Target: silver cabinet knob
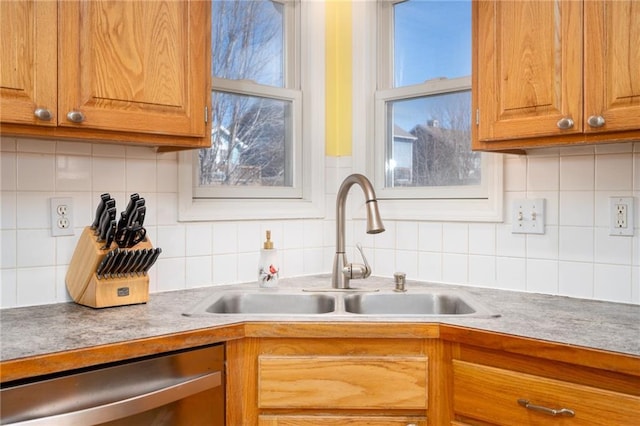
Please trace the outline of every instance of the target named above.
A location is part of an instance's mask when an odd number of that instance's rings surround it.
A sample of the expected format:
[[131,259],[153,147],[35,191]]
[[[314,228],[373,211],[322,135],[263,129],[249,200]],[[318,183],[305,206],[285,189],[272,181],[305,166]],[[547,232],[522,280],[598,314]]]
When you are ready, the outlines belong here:
[[37,108],[34,112],[35,117],[36,117],[40,120],[46,121],[50,121],[51,120],[53,116],[50,110],[46,108]]
[[599,115],[593,115],[588,118],[587,122],[590,127],[599,128],[599,127],[603,127],[605,123],[605,120],[603,116]]
[[77,123],[82,123],[85,119],[85,117],[83,113],[79,111],[69,111],[67,115],[67,119],[72,122]]
[[565,130],[573,128],[574,124],[574,122],[571,118],[567,117],[560,119],[557,123],[557,127],[560,129]]

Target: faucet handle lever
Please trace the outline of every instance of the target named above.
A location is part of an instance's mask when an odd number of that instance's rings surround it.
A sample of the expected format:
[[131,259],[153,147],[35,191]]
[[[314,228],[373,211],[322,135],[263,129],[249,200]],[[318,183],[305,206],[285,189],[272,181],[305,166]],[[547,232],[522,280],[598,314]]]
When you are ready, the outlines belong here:
[[350,273],[352,279],[364,278],[368,278],[371,274],[371,268],[367,260],[363,250],[361,244],[357,243],[356,247],[360,253],[364,263],[364,265],[358,264],[350,264],[349,266],[351,270],[351,275]]

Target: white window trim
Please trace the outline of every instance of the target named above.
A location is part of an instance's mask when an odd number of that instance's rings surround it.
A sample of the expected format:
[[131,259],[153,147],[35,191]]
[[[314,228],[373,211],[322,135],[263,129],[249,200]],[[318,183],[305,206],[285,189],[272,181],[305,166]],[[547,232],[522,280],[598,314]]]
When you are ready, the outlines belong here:
[[[384,139],[384,125],[376,121],[376,110],[380,105],[376,99],[377,82],[375,72],[378,66],[377,59],[381,53],[376,45],[378,34],[376,29],[378,17],[378,2],[370,2],[354,2],[353,37],[354,52],[353,65],[353,100],[354,104],[353,161],[354,170],[372,176],[376,175],[376,146],[383,146],[384,142],[368,143],[380,135]],[[391,190],[384,190],[384,180],[374,179],[382,217],[392,220],[403,220],[497,222],[503,222],[503,156],[499,154],[482,153],[483,181],[486,185],[487,198],[414,198],[415,194],[406,194],[401,191],[397,196],[411,198],[386,198],[387,193]],[[386,1],[385,7],[391,7],[393,2]],[[429,82],[421,86],[430,87]]]
[[[227,79],[212,78],[213,87],[217,91],[229,93],[236,95],[243,95],[290,102],[291,119],[292,123],[291,132],[291,156],[294,165],[301,164],[303,139],[302,134],[302,91],[284,88],[276,88],[257,84],[251,81],[238,81],[231,83]],[[202,187],[194,187],[194,196],[198,198],[214,198],[218,199],[233,198],[272,198],[276,199],[289,198],[302,198],[303,190],[300,184],[303,180],[301,167],[293,169],[293,185],[282,187],[249,186],[240,188],[232,186]],[[194,166],[193,171],[194,182],[198,177],[198,169]],[[193,161],[197,163],[197,151],[193,151]]]
[[193,153],[188,151],[179,153],[178,185],[178,221],[207,221],[242,220],[319,218],[324,217],[324,157],[325,130],[324,125],[325,108],[324,55],[319,55],[315,52],[324,52],[324,3],[304,0],[301,3],[301,77],[300,86],[303,94],[301,102],[303,111],[300,126],[303,144],[302,167],[301,198],[277,199],[194,199],[193,188],[193,170],[197,165]]

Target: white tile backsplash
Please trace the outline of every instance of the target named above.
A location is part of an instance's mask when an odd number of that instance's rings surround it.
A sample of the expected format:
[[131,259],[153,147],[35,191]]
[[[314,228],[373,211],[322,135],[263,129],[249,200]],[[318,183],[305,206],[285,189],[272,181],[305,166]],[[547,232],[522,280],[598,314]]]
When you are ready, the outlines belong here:
[[[253,281],[265,230],[270,229],[279,253],[283,277],[330,272],[335,250],[335,195],[341,180],[353,171],[351,157],[326,158],[326,219],[207,222],[177,222],[178,160],[176,153],[156,153],[150,148],[1,137],[0,249],[0,308],[69,301],[63,280],[80,232],[92,220],[100,193],[110,192],[122,210],[131,192],[138,192],[147,200],[146,224],[151,241],[164,251],[150,275],[151,292]],[[353,245],[362,243],[375,275],[391,277],[395,271],[406,272],[408,280],[414,279],[608,300],[640,304],[640,142],[632,144],[545,150],[525,156],[505,155],[505,223],[469,223],[383,220],[388,231],[373,236],[364,233],[365,220],[351,219],[352,205],[347,208],[347,251],[350,262],[362,262]],[[511,201],[518,198],[545,198],[547,230],[543,235],[511,234]],[[608,236],[608,198],[621,195],[636,197],[635,237]],[[56,196],[73,196],[76,235],[69,237],[50,237],[49,198]]]

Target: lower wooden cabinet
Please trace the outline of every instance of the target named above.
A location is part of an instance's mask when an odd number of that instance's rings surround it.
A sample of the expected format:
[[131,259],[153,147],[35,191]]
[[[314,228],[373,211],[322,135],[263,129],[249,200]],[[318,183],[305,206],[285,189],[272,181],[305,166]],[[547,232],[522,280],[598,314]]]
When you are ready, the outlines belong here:
[[296,332],[281,327],[275,330],[256,325],[251,330],[270,337],[249,337],[227,341],[227,393],[226,412],[228,425],[259,426],[571,426],[640,426],[640,370],[635,357],[468,329],[442,327],[437,336],[411,337],[337,337],[331,326],[314,325],[300,328],[315,333],[316,337],[281,337]]
[[[489,425],[512,426],[539,425],[611,426],[640,425],[640,388],[636,388],[635,394],[627,393],[629,385],[638,384],[637,378],[628,383],[619,375],[608,375],[591,369],[583,369],[530,359],[525,362],[522,358],[509,358],[502,354],[483,353],[477,362],[472,362],[473,356],[467,356],[467,360],[454,359],[452,363],[453,379],[453,402],[456,421],[452,425]],[[492,365],[483,364],[484,359],[490,359]]]
[[409,425],[426,426],[429,401],[429,341],[425,339],[279,339],[260,338],[228,343],[227,357],[229,364],[228,388],[229,398],[227,405],[228,424],[271,426],[303,426],[307,425],[330,426],[345,425],[356,426]]

